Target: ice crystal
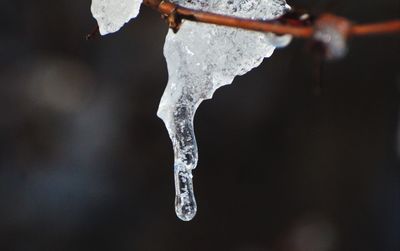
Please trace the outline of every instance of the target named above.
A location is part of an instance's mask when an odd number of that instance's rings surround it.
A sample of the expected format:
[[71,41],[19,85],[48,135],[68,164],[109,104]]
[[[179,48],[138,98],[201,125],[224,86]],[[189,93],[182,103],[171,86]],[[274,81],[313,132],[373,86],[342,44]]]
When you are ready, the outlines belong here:
[[118,31],[122,26],[130,20],[138,15],[140,7],[142,0],[92,0],[91,10],[93,17],[97,20],[99,28],[100,34],[104,35]]
[[[291,38],[287,36],[280,37],[273,34],[250,31],[234,28],[185,21],[177,33],[171,31],[167,34],[164,51],[168,66],[169,78],[167,86],[161,100],[157,114],[164,122],[171,138],[175,155],[174,162],[176,195],[175,204],[176,213],[179,218],[186,221],[191,220],[196,213],[197,209],[193,191],[192,176],[192,171],[197,165],[198,153],[193,124],[193,119],[197,108],[203,100],[212,98],[214,92],[221,86],[231,84],[235,76],[242,75],[261,64],[264,58],[271,56],[275,48],[287,45]],[[266,20],[276,18],[285,13],[290,8],[284,0],[172,0],[173,3],[189,8],[245,18]]]

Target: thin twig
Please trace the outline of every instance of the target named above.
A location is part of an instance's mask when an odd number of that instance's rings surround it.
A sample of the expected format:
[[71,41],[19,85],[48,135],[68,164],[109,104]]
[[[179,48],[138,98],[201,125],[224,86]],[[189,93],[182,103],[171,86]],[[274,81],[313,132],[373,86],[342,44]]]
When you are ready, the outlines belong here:
[[399,33],[400,31],[400,20],[392,20],[394,21],[389,21],[385,22],[368,24],[358,25],[352,25],[350,33],[354,36],[358,36],[373,35],[377,34],[394,33]]
[[[266,32],[270,32],[278,34],[289,34],[301,38],[309,38],[313,36],[314,32],[314,27],[310,26],[287,24],[283,24],[281,19],[267,21],[246,19],[207,12],[203,11],[186,8],[180,6],[166,1],[158,0],[144,0],[143,4],[159,12],[166,17],[173,17],[174,22],[182,19],[199,22],[226,26],[240,28],[250,30]],[[336,17],[342,20],[345,19],[351,26],[346,36],[361,36],[391,33],[400,33],[400,20],[396,20],[372,24],[365,24],[361,25],[357,24],[352,24],[349,20],[342,17]],[[176,29],[177,27],[171,27]]]

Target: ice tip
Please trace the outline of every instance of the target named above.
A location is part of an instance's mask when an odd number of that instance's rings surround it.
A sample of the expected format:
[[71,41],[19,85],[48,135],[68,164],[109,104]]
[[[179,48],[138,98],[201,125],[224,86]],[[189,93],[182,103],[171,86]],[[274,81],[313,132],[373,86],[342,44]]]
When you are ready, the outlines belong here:
[[192,220],[195,216],[197,212],[197,205],[195,200],[193,196],[190,200],[182,200],[182,195],[177,195],[175,199],[175,211],[178,218],[183,221],[187,222]]
[[180,212],[177,210],[176,209],[176,214],[179,219],[183,221],[188,222],[192,220],[195,216],[197,212],[197,211],[198,210],[194,209],[189,212],[184,213]]

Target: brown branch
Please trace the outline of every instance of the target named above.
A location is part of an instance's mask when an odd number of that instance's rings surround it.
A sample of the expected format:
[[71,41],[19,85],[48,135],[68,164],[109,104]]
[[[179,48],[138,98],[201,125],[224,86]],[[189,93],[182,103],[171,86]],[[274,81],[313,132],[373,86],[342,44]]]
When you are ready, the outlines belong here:
[[352,25],[350,33],[354,36],[358,36],[373,35],[377,34],[394,33],[399,33],[400,31],[400,20],[392,20],[394,21],[390,21],[379,23],[368,24],[360,25]]
[[[270,32],[278,34],[289,34],[301,38],[312,38],[316,27],[310,26],[287,24],[281,22],[285,20],[280,19],[268,21],[258,20],[253,20],[211,13],[203,11],[185,8],[169,2],[160,0],[144,0],[143,4],[159,12],[164,16],[167,17],[171,28],[178,29],[181,19],[199,22],[220,25],[245,29],[250,30],[266,32]],[[336,17],[341,21],[345,20],[349,24],[350,28],[346,32],[345,36],[360,36],[380,34],[391,33],[400,33],[400,20],[396,20],[373,24],[363,24],[365,25],[352,24],[349,20],[342,17]],[[332,14],[329,18],[335,18]]]

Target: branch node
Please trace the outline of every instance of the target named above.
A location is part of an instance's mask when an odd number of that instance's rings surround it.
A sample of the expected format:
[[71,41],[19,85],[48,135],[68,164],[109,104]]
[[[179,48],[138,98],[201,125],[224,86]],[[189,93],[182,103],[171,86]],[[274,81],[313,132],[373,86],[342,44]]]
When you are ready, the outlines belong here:
[[[168,11],[168,12],[163,14],[161,18],[165,19],[170,29],[171,28],[175,34],[176,33],[177,33],[182,23],[182,19],[177,12],[177,7],[175,6]],[[164,2],[163,0],[160,4],[160,6],[164,4]]]
[[325,14],[316,20],[314,27],[314,31],[312,39],[317,43],[321,45],[325,58],[330,60],[339,59],[345,56],[347,52],[347,42],[350,32],[352,26],[351,22],[344,18],[329,14]]

